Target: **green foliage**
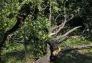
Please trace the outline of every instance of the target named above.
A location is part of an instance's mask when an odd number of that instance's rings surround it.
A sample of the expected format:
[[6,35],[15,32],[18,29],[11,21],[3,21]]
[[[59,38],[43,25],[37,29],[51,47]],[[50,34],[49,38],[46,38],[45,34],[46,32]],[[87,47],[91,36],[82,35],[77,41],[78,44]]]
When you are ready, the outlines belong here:
[[[10,29],[15,25],[16,21],[16,17],[18,13],[19,10],[23,4],[27,3],[32,2],[33,6],[36,6],[36,4],[39,10],[38,17],[36,20],[29,19],[32,17],[30,17],[31,15],[28,16],[25,21],[21,28],[18,29],[18,30],[11,34],[10,35],[6,41],[7,42],[5,47],[2,53],[4,57],[5,55],[10,59],[5,60],[8,62],[6,63],[22,63],[24,59],[24,57],[21,59],[16,59],[16,57],[10,57],[14,55],[9,55],[9,53],[18,52],[23,52],[23,54],[25,50],[24,45],[24,43],[27,42],[26,46],[27,46],[28,49],[27,52],[30,52],[33,56],[39,58],[37,57],[43,56],[46,52],[46,45],[44,44],[48,39],[49,41],[50,37],[48,37],[48,32],[50,31],[48,31],[50,27],[51,24],[48,18],[49,17],[43,16],[43,11],[46,6],[45,7],[45,3],[43,4],[41,3],[45,0],[0,0],[0,39],[1,41],[4,33],[4,32]],[[65,15],[64,10],[65,7],[66,9],[66,13],[70,16],[72,14],[77,15],[75,14],[79,14],[81,16],[87,15],[85,16],[89,17],[91,15],[88,10],[90,10],[91,6],[90,3],[92,1],[82,0],[51,0],[51,8],[52,18],[54,22],[56,17],[53,19],[53,18],[56,13],[59,14],[63,15],[63,16]],[[89,41],[84,37],[78,37],[76,38],[71,38],[65,41],[63,45],[68,46],[79,45],[84,44],[88,44],[92,43]],[[89,23],[91,25],[87,27],[90,28],[91,28],[92,24],[91,21],[92,19],[90,18],[88,18],[90,22]],[[50,0],[48,0],[49,5],[50,4]],[[87,24],[89,22],[85,23]],[[92,37],[92,36],[90,33],[91,37]],[[90,32],[92,31],[91,29]],[[86,35],[87,37],[87,34]]]

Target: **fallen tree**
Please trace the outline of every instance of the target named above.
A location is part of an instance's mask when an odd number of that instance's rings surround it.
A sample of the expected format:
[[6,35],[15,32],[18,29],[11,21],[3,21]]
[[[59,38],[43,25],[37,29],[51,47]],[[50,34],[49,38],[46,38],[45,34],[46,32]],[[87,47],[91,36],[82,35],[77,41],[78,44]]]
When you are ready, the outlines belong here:
[[[51,49],[52,53],[53,52],[57,49],[58,49],[59,44],[60,44],[70,36],[68,35],[80,28],[82,26],[78,26],[73,28],[69,30],[65,33],[61,35],[62,34],[59,35],[60,32],[61,34],[63,29],[64,30],[66,23],[72,20],[73,19],[75,19],[73,18],[77,16],[73,15],[72,14],[71,18],[67,19],[67,15],[66,12],[65,12],[64,19],[60,25],[56,25],[55,27],[51,26],[50,30],[49,28],[49,32],[48,36],[51,38],[48,42],[52,48]],[[5,31],[4,35],[1,41],[0,42],[0,53],[2,49],[8,36],[12,33],[14,32],[19,28],[20,28],[26,18],[30,13],[30,8],[31,4],[30,3],[28,4],[24,4],[19,11],[19,12],[16,18],[17,20],[16,24],[9,30],[7,31]],[[57,53],[62,52],[60,53],[65,53],[67,51],[77,50],[81,49],[92,48],[92,45],[87,45],[85,46],[81,46],[73,48],[64,49],[63,51],[60,51]],[[49,21],[51,21],[51,7],[50,10]],[[63,9],[65,10],[65,8]]]

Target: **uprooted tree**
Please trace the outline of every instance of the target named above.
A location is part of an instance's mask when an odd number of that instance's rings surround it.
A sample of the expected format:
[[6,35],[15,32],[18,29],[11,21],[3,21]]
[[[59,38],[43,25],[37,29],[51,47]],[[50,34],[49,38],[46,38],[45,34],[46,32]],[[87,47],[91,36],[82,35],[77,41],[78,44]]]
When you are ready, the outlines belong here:
[[[34,5],[34,7],[32,3],[23,4],[23,6],[21,6],[21,8],[18,13],[16,18],[17,22],[16,23],[12,28],[7,31],[5,31],[1,41],[0,42],[0,50],[4,49],[3,48],[4,45],[5,47],[5,42],[7,38],[9,35],[17,30],[19,29],[17,28],[21,28],[22,25],[28,15],[32,15],[33,18],[30,19],[34,20],[38,18],[36,17],[41,14],[39,13],[43,11],[43,15],[47,17],[45,18],[48,18],[51,25],[49,29],[48,30],[48,36],[50,39],[45,42],[49,42],[50,43],[52,47],[52,51],[54,51],[56,47],[57,49],[59,45],[60,44],[70,36],[71,36],[70,34],[75,31],[79,29],[82,30],[84,30],[85,27],[82,22],[83,20],[84,19],[80,15],[80,10],[81,12],[80,8],[75,9],[73,10],[77,10],[73,13],[73,11],[71,14],[68,6],[69,5],[73,6],[69,3],[71,3],[69,0],[69,2],[66,0],[67,1],[62,1],[63,2],[62,5],[60,4],[61,0],[59,3],[58,0],[57,1],[58,5],[59,8],[64,9],[57,12],[53,11],[53,7],[52,4],[54,3],[48,0],[46,0],[46,1],[41,4],[44,4],[45,7],[41,7],[44,9],[41,11],[39,10],[37,6],[38,5]],[[90,45],[81,46],[72,48],[66,49],[60,52],[65,53],[67,51],[69,51],[77,49],[79,50],[80,49],[88,48],[92,47],[91,43]],[[69,23],[72,27],[73,25],[72,30],[70,27],[68,30],[68,26],[67,23]],[[55,21],[54,25],[52,25],[53,21]],[[75,7],[77,7],[77,5],[79,6],[78,2]],[[76,21],[74,22],[72,24],[72,21]],[[56,14],[56,15],[54,14],[55,12]],[[62,12],[62,16],[61,14]]]

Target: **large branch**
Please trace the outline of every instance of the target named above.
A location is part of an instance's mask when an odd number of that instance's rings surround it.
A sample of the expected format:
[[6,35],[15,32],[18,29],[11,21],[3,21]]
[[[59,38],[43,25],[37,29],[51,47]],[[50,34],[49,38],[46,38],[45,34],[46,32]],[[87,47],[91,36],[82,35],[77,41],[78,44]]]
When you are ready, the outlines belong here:
[[68,38],[68,35],[76,30],[82,26],[77,26],[79,27],[75,27],[67,32],[61,36],[56,36],[58,37],[51,39],[57,41],[57,43],[61,43],[66,39]]
[[61,24],[50,29],[49,34],[49,36],[53,36],[58,34],[64,27],[66,23],[73,19],[75,16],[73,15],[72,14],[71,18],[68,19],[63,21]]
[[65,41],[69,36],[68,35],[79,28],[81,27],[79,26],[77,27],[76,27],[70,30],[61,36],[56,37],[51,39],[50,42],[49,40],[50,45],[51,43],[53,48],[58,47],[63,41],[64,43],[64,39]]
[[66,36],[73,32],[74,31],[81,27],[82,26],[79,26],[75,27],[67,32],[61,36],[61,38]]
[[57,47],[56,48],[63,42],[65,41],[63,40],[65,40],[70,36],[66,36],[68,35],[72,32],[81,27],[79,26],[77,27],[76,27],[67,32],[63,35],[61,36],[56,37],[58,38],[52,38],[49,42],[52,46],[53,48]]
[[[54,30],[50,32],[49,36],[57,35],[64,27],[67,21],[64,21],[63,23],[58,26],[57,26],[53,29]],[[53,33],[53,31],[54,31],[54,32]]]

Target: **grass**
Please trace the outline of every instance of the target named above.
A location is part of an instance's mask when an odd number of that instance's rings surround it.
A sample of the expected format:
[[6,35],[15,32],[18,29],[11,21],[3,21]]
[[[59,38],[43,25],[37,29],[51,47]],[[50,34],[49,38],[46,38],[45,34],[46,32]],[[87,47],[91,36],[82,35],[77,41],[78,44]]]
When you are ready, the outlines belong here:
[[[26,53],[23,45],[24,44],[16,43],[9,43],[11,44],[7,44],[7,45],[4,49],[2,53],[2,61],[3,59],[2,63],[31,63],[35,60],[34,57],[30,52],[32,52],[32,49],[31,51],[29,47],[27,52]],[[64,57],[63,57],[59,59],[58,59],[56,63],[92,63],[92,49],[84,49],[86,50],[81,50],[70,52],[64,55]],[[78,45],[89,44],[92,42],[88,40],[87,40],[83,37],[75,36],[73,36],[71,37],[65,41],[62,45],[65,46],[69,46],[69,47]]]

